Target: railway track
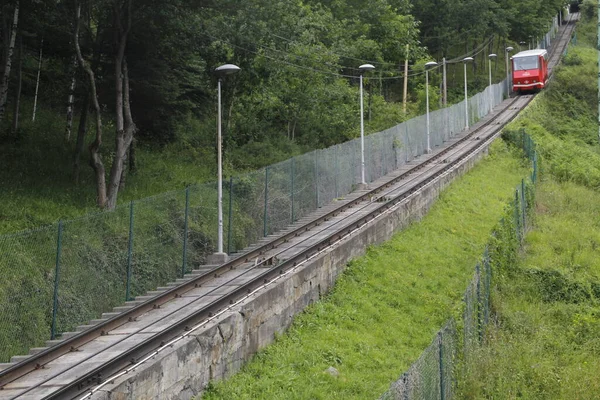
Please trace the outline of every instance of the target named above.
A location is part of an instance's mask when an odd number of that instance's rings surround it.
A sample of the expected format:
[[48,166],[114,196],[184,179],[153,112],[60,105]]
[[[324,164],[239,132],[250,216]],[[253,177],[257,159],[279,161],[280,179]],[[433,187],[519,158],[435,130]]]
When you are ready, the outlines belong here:
[[[446,146],[422,157],[372,184],[372,188],[352,193],[344,199],[322,208],[316,214],[301,220],[276,236],[265,239],[230,261],[207,272],[195,271],[184,281],[150,298],[131,303],[127,309],[63,340],[59,343],[0,371],[0,399],[78,398],[88,398],[106,383],[132,372],[147,361],[205,326],[220,315],[232,309],[263,288],[290,274],[305,263],[327,251],[374,220],[385,216],[416,192],[425,189],[435,181],[459,166],[496,138],[504,125],[512,120],[532,99],[533,94],[508,99],[468,131],[448,142]],[[551,68],[557,64],[571,37],[577,15],[573,15],[553,46],[549,63]]]

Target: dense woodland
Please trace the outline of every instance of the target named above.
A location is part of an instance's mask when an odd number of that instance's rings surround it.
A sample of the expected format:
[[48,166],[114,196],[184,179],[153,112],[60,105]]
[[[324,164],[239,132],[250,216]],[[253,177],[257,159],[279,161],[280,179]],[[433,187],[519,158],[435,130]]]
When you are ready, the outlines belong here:
[[[420,112],[424,86],[423,65],[428,60],[454,59],[478,53],[473,69],[473,88],[486,86],[487,53],[502,53],[506,44],[534,40],[548,30],[551,18],[557,14],[565,0],[289,0],[274,1],[258,0],[1,0],[0,50],[0,159],[3,171],[0,183],[18,192],[15,182],[27,182],[35,187],[36,168],[46,170],[43,163],[28,167],[28,160],[43,159],[51,147],[57,157],[68,161],[47,167],[65,180],[61,190],[83,184],[93,188],[96,207],[112,209],[117,204],[119,191],[127,186],[126,178],[137,169],[136,149],[158,153],[174,144],[197,163],[214,164],[216,122],[216,66],[231,62],[242,68],[241,72],[223,80],[225,150],[233,169],[251,168],[300,151],[334,144],[358,136],[358,65],[369,62],[377,67],[366,79],[369,131],[384,129],[408,117],[402,110],[404,60],[409,59],[409,113]],[[459,97],[462,89],[462,74],[450,79],[450,97]],[[504,73],[502,63],[497,63],[495,74],[500,80]],[[50,142],[41,138],[60,138]]]

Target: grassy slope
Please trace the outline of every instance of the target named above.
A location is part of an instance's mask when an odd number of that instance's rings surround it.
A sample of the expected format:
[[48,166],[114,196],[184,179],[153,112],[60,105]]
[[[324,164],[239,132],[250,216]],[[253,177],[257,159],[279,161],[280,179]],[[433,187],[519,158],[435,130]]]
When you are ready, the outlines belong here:
[[[500,142],[494,145],[492,154],[471,173],[454,183],[442,196],[422,222],[413,225],[380,247],[370,248],[366,256],[351,263],[329,296],[297,317],[291,329],[273,345],[261,352],[236,376],[211,388],[204,399],[365,399],[378,397],[425,349],[443,323],[461,307],[461,297],[474,270],[474,266],[516,186],[526,171]],[[336,379],[323,371],[332,366],[337,368],[341,374]]]
[[498,324],[489,331],[489,346],[481,350],[478,364],[462,387],[462,398],[471,399],[491,398],[496,399],[587,399],[598,398],[600,383],[597,378],[597,372],[600,368],[600,294],[597,290],[600,279],[600,225],[597,220],[600,213],[600,197],[597,192],[572,183],[560,183],[550,180],[543,183],[539,189],[537,203],[538,212],[535,230],[526,237],[526,251],[521,260],[522,264],[514,275],[500,280],[494,299]]
[[597,52],[593,47],[595,27],[592,19],[579,27],[579,47],[570,49],[565,67],[561,69],[552,85],[516,123],[515,127],[525,127],[537,140],[546,174],[538,192],[536,226],[526,237],[526,247],[515,275],[499,275],[498,286],[494,301],[497,312],[497,325],[489,330],[489,345],[479,353],[479,362],[461,388],[462,398],[473,399],[489,398],[498,399],[598,399],[600,388],[597,373],[600,368],[600,241],[600,196],[597,190],[600,185],[600,160],[597,139],[596,88],[588,82],[596,80]]

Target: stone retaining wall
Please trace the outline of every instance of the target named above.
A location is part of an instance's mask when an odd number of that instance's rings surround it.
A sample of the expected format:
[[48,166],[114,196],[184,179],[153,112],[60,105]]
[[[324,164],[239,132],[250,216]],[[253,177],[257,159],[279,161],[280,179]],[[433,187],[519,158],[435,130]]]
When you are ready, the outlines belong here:
[[96,400],[155,399],[190,399],[200,394],[210,380],[220,380],[235,373],[258,351],[273,342],[275,335],[284,332],[293,321],[293,317],[330,290],[349,261],[364,254],[368,246],[389,240],[394,233],[425,215],[440,193],[452,180],[468,171],[488,150],[487,146],[448,174],[413,195],[385,217],[376,219],[326,253],[299,267],[295,273],[261,290],[235,309],[223,315],[192,336],[179,342],[174,348],[159,354],[156,359],[138,368],[133,375],[121,377],[95,394],[92,399]]

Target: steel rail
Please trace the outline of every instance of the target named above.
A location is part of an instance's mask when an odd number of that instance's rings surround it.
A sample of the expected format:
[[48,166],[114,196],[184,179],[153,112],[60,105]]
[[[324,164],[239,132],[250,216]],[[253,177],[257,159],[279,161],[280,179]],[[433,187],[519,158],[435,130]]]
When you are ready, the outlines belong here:
[[[343,212],[376,195],[410,175],[444,156],[494,121],[490,119],[451,145],[427,159],[424,163],[416,166],[381,186],[367,192],[331,211],[256,248],[207,273],[194,278],[147,301],[86,331],[40,353],[12,367],[0,372],[0,387],[31,371],[41,367],[48,362],[61,356],[104,334],[169,301],[211,280],[213,275],[218,275],[235,268],[279,246],[294,237],[313,228]],[[246,287],[241,288],[222,299],[217,300],[195,313],[188,319],[181,321],[165,331],[165,333],[140,344],[114,361],[110,370],[119,370],[131,363],[132,359],[131,354],[142,354],[158,343],[168,341],[166,338],[187,327],[194,321],[208,318],[227,303],[253,289],[252,287],[263,285],[265,281],[277,275],[275,271],[282,273],[301,257],[308,257],[307,253],[285,261],[285,262],[259,276]],[[108,374],[109,368],[99,368],[60,391],[56,395],[64,393],[74,387],[81,391],[83,381],[90,383]],[[332,242],[333,238],[327,238],[310,249],[318,252],[318,245],[324,246],[324,241]],[[518,100],[516,98],[499,113],[498,118]],[[262,261],[259,265],[269,263],[268,259]],[[552,50],[554,54],[559,46],[555,45]],[[369,216],[365,216],[363,224],[369,220]],[[388,206],[389,201],[379,208]],[[561,40],[566,36],[566,29]],[[446,166],[449,167],[460,159]],[[413,190],[418,190],[416,186]]]

